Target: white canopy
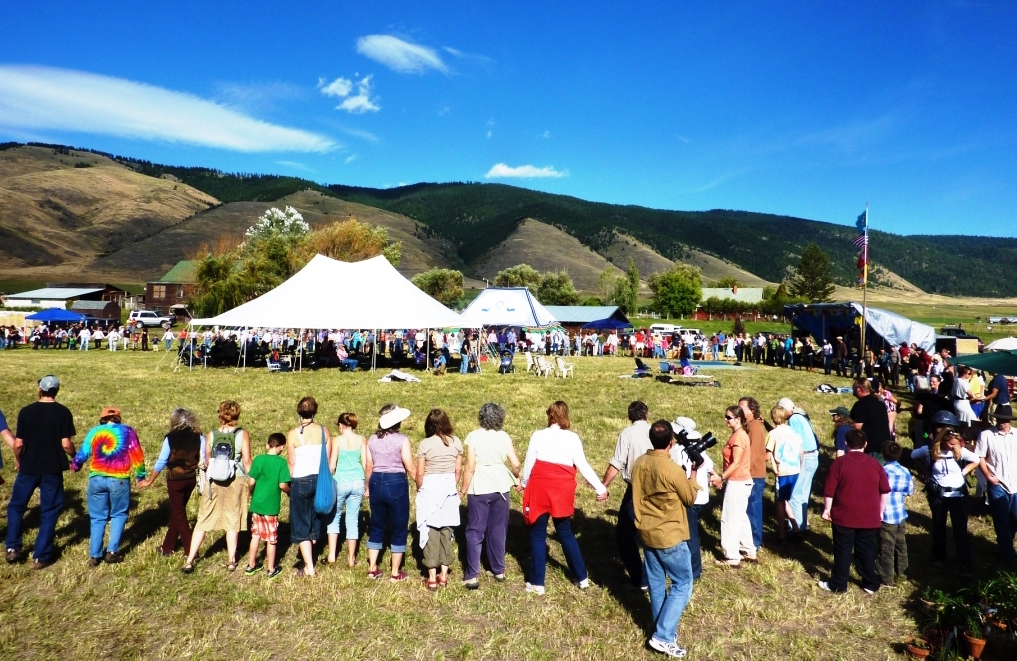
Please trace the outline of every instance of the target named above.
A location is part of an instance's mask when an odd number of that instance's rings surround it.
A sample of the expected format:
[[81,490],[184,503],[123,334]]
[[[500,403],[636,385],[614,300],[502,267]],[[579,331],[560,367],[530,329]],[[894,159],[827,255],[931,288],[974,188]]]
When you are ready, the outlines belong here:
[[257,298],[213,318],[192,320],[191,324],[206,326],[288,328],[303,329],[387,329],[460,327],[463,323],[461,317],[419,289],[403,276],[382,256],[354,263],[342,262],[317,254],[304,268],[276,288]]
[[463,325],[472,328],[499,326],[530,327],[544,327],[557,324],[557,319],[524,287],[516,288],[488,288],[481,291],[479,295],[462,314]]
[[[889,343],[899,345],[903,343],[914,344],[928,351],[934,350],[936,333],[933,327],[913,321],[901,315],[877,308],[868,307],[866,311],[866,321],[873,329]],[[857,303],[851,303],[858,315],[863,314],[863,306]]]
[[1006,338],[997,339],[985,347],[986,350],[991,351],[1013,351],[1017,350],[1017,338],[1013,337],[1008,337]]

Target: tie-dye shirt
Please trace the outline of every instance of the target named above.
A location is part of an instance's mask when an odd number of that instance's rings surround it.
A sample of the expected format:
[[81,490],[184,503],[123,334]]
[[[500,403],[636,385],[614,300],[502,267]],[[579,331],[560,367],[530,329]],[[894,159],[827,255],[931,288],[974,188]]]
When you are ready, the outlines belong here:
[[72,469],[76,471],[91,459],[89,476],[102,476],[125,479],[135,474],[137,479],[142,479],[147,475],[143,451],[134,428],[118,423],[108,423],[91,428],[72,462]]

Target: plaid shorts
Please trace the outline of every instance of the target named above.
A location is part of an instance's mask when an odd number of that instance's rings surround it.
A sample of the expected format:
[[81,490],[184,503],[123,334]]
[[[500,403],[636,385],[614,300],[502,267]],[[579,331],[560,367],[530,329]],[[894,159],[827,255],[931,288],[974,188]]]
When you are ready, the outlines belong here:
[[279,521],[277,516],[271,516],[255,514],[252,513],[251,533],[270,544],[277,544],[278,538]]

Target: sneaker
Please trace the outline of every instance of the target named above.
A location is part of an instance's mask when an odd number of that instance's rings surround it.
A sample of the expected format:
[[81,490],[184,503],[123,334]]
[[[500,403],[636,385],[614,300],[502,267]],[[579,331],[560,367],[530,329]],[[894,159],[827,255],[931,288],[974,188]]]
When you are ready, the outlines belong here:
[[103,559],[100,557],[90,557],[87,563],[89,567],[93,568],[97,567],[101,564]]
[[867,588],[863,588],[863,591],[868,595],[872,595],[876,594],[876,590],[869,589]]
[[531,593],[539,595],[545,595],[545,587],[541,586],[533,585],[527,582],[525,586],[525,592]]
[[393,583],[402,582],[408,580],[408,574],[400,570],[397,574],[389,576],[389,581]]
[[115,564],[122,563],[125,557],[121,554],[116,552],[108,552],[105,556],[104,561],[108,564]]
[[253,566],[249,565],[244,568],[244,574],[249,576],[261,571],[263,565],[257,564]]
[[275,568],[267,572],[266,577],[268,580],[274,579],[279,576],[282,572],[282,566],[276,566]]
[[468,580],[464,580],[462,584],[465,589],[470,590],[476,590],[480,589],[479,582],[476,578],[473,578]]
[[6,554],[5,558],[7,563],[11,564],[19,562],[21,559],[21,551],[17,549],[11,548],[6,549]]
[[367,578],[371,580],[375,580],[380,578],[384,573],[379,569],[374,570],[369,570],[367,574]]
[[832,588],[829,585],[827,581],[821,581],[817,584],[820,589],[825,590],[823,591],[833,592]]
[[582,580],[577,583],[578,587],[582,590],[586,590],[590,588],[591,584],[588,578]]
[[661,641],[651,636],[647,644],[654,650],[673,658],[683,658],[687,652],[684,648],[679,647],[675,642],[667,641]]

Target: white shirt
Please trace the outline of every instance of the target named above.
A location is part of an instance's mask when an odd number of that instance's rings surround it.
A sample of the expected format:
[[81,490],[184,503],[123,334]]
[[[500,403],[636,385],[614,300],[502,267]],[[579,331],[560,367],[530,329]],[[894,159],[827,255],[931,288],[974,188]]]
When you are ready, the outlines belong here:
[[991,429],[984,431],[979,435],[975,452],[980,458],[984,458],[988,467],[993,475],[997,478],[1009,494],[1017,493],[1017,430],[1012,425],[1010,430],[1005,435],[997,429]]
[[578,435],[570,430],[563,430],[555,423],[547,428],[536,431],[531,436],[524,464],[522,482],[525,487],[536,460],[567,466],[575,466],[590,485],[594,487],[598,495],[606,494],[607,490],[586,459],[581,440]]
[[[965,479],[962,473],[962,468],[954,458],[953,452],[951,452],[946,454],[939,454],[935,461],[931,461],[931,476],[940,486],[955,489],[959,489],[964,486]],[[930,460],[930,449],[927,445],[912,451],[911,458],[917,460]],[[979,462],[979,456],[966,449],[961,449],[961,460],[969,462]],[[944,494],[944,497],[960,497],[964,495],[961,490]]]

